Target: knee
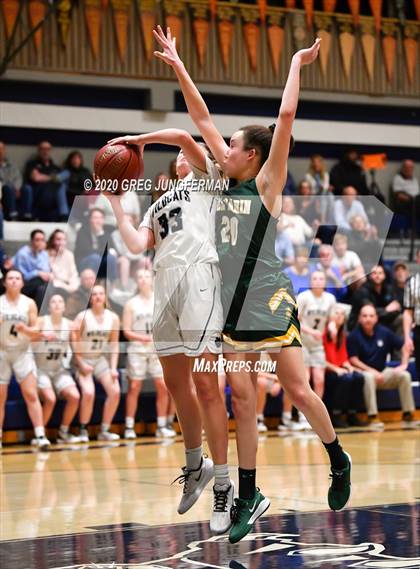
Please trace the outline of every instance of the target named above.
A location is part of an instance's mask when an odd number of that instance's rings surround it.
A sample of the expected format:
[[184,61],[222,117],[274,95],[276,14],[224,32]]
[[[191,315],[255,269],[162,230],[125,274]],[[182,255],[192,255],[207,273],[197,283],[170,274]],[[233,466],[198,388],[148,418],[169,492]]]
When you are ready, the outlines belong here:
[[411,385],[411,374],[407,371],[403,371],[401,375],[401,380],[403,383],[407,383],[407,384]]
[[256,411],[256,400],[255,396],[251,391],[245,390],[240,390],[236,391],[232,391],[232,395],[231,399],[234,415],[237,420],[243,417],[248,417]]
[[113,383],[109,391],[109,397],[110,397],[115,400],[116,399],[118,400],[120,397],[120,386],[118,382],[113,382]]
[[309,406],[313,393],[309,385],[307,387],[301,386],[297,386],[287,390],[287,393],[290,399],[294,406],[300,410],[304,410]]
[[73,404],[78,404],[80,400],[80,395],[76,388],[65,395],[65,398],[68,403]]
[[220,399],[220,393],[218,387],[217,381],[214,380],[214,377],[208,377],[205,375],[195,376],[195,386],[198,398],[201,404],[206,405],[210,405],[216,401]]
[[38,395],[36,389],[30,389],[32,390],[25,391],[24,390],[23,395],[25,402],[29,405],[30,405],[34,404],[39,401]]
[[55,405],[56,401],[56,397],[54,393],[55,392],[50,392],[46,394],[44,394],[44,405],[48,407],[52,407]]
[[129,386],[129,390],[128,391],[129,395],[138,396],[140,392],[141,388],[141,382],[139,381],[131,381]]
[[83,388],[82,393],[82,400],[85,402],[89,402],[89,403],[93,402],[95,394],[95,392],[94,387],[89,387],[91,386]]

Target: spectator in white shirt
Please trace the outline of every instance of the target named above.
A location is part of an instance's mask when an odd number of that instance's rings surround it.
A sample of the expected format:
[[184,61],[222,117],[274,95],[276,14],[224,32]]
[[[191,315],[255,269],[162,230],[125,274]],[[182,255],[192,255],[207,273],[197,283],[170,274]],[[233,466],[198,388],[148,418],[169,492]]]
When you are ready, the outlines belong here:
[[[121,205],[125,213],[133,218],[136,227],[140,224],[140,204],[138,196],[135,191],[126,191],[121,199]],[[117,225],[116,220],[109,201],[102,193],[98,197],[93,207],[103,210],[105,216],[104,223],[105,227],[115,229]]]
[[364,278],[364,270],[360,258],[356,252],[348,250],[348,239],[346,235],[341,234],[337,234],[334,239],[333,244],[333,256],[332,265],[338,268],[345,283],[349,284],[357,280]]
[[368,223],[368,218],[364,206],[357,198],[358,194],[356,189],[352,186],[348,186],[343,189],[343,196],[335,202],[334,210],[335,222],[341,232],[345,231],[350,232],[351,230],[351,219],[356,216],[360,216]]
[[293,200],[290,196],[284,196],[283,199],[282,212],[276,229],[280,232],[284,232],[290,239],[293,245],[296,247],[305,245],[307,241],[313,237],[313,231],[303,218],[302,216],[295,214],[295,208]]

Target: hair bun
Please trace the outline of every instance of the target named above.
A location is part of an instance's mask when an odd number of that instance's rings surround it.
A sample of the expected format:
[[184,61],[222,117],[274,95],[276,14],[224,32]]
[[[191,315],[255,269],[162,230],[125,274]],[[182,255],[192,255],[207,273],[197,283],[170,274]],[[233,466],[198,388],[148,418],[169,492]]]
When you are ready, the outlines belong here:
[[268,126],[268,128],[271,132],[273,135],[276,125],[276,123],[272,123],[272,124]]

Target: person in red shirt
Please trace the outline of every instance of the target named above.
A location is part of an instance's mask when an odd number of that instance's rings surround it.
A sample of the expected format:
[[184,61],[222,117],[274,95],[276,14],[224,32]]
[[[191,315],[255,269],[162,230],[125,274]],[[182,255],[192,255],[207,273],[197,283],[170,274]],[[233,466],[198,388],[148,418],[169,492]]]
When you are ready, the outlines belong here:
[[323,337],[323,341],[326,359],[326,384],[332,386],[334,391],[333,397],[332,416],[332,423],[335,428],[347,428],[350,426],[366,426],[367,423],[357,418],[356,411],[356,407],[360,394],[363,390],[364,379],[362,374],[351,365],[347,354],[345,324],[346,320],[345,311],[338,305],[333,314],[332,320],[336,323],[336,332],[327,328]]

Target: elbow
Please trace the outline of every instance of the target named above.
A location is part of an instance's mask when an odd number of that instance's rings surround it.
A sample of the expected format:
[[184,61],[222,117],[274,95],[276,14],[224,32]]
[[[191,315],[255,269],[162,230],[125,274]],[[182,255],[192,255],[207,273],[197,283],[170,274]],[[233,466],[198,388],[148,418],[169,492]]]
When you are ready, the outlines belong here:
[[281,108],[280,111],[279,115],[280,119],[293,121],[295,114],[296,110],[294,108],[286,107],[285,108]]

